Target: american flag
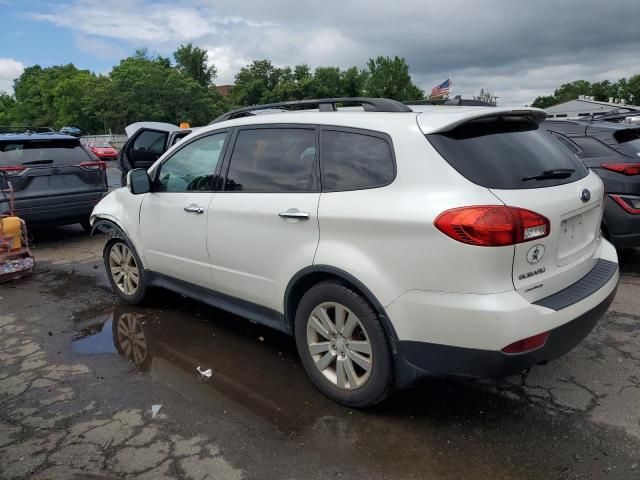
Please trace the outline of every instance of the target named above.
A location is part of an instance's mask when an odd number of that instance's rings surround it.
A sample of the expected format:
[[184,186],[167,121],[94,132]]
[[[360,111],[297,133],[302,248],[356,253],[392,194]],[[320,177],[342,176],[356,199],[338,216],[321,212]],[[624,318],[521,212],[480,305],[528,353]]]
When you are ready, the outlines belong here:
[[451,85],[450,79],[447,79],[446,81],[439,85],[433,88],[431,94],[431,98],[437,98],[444,97],[449,95],[450,87],[450,83]]

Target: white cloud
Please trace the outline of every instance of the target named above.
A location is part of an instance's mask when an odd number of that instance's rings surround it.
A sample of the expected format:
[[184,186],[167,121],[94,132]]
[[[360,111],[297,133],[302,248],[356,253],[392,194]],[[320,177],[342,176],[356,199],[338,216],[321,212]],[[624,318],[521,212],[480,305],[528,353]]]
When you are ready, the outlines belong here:
[[224,46],[222,47],[210,47],[206,48],[208,54],[209,64],[215,65],[217,72],[215,83],[219,85],[232,84],[234,81],[235,74],[244,66],[250,63],[251,59],[242,57],[230,46]]
[[0,58],[0,92],[13,93],[13,80],[19,77],[24,70],[24,65],[20,62],[11,58]]
[[592,81],[608,78],[612,80],[639,73],[633,60],[640,49],[640,38],[635,31],[639,14],[637,0],[610,1],[603,10],[601,0],[537,0],[533,2],[506,0],[449,0],[444,8],[436,0],[371,0],[364,2],[329,0],[322,2],[302,2],[294,0],[191,0],[175,3],[146,0],[65,0],[51,9],[32,14],[34,18],[68,28],[87,39],[115,39],[132,47],[146,46],[167,56],[180,44],[191,41],[207,49],[219,72],[218,83],[230,82],[239,68],[255,59],[269,58],[277,65],[307,64],[311,65],[364,66],[368,58],[380,55],[398,55],[406,58],[416,83],[427,92],[452,74],[455,92],[469,96],[486,87],[500,97],[499,104],[520,105],[531,102],[536,95],[549,94],[562,83],[582,78]]
[[92,55],[97,58],[104,59],[118,60],[126,56],[126,51],[120,47],[102,39],[97,37],[89,36],[82,34],[76,34],[74,42],[77,48],[81,51]]

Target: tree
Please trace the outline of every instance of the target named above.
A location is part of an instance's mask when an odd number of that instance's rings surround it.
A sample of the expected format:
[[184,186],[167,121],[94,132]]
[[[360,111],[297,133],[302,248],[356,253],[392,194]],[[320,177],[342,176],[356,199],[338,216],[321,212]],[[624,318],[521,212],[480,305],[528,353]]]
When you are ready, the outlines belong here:
[[208,55],[207,51],[198,47],[194,47],[191,42],[186,45],[181,45],[173,54],[178,71],[192,78],[201,85],[206,87],[212,85],[217,73],[214,65],[208,66]]
[[365,70],[360,70],[355,66],[345,69],[341,74],[341,94],[348,97],[353,97],[362,95],[368,78],[368,74]]
[[380,56],[374,59],[369,59],[367,64],[368,70],[368,77],[365,86],[364,94],[373,97],[381,97],[390,98],[398,100],[420,100],[424,98],[424,92],[413,84],[409,73],[409,69],[405,59],[397,56],[393,58]]
[[558,103],[556,97],[552,95],[547,96],[542,96],[538,97],[532,102],[531,107],[539,108],[544,109],[548,108]]
[[640,75],[634,75],[627,80],[623,78],[619,82],[620,97],[626,100],[629,104],[640,105]]
[[0,92],[0,126],[8,126],[14,124],[14,110],[16,102],[15,98],[3,92]]
[[269,93],[277,87],[281,74],[281,70],[273,65],[269,60],[258,60],[241,69],[235,78],[235,84],[231,96],[233,102],[239,105],[253,105],[261,103],[263,98],[267,98]]
[[578,80],[561,85],[558,89],[555,90],[554,94],[557,103],[561,103],[577,99],[581,95],[591,95],[591,83],[585,80]]
[[54,89],[62,79],[75,75],[78,71],[74,65],[65,65],[43,68],[38,65],[27,67],[14,83],[14,93],[16,100],[14,111],[16,123],[37,127],[44,126],[53,126],[57,123],[56,112],[54,105]]

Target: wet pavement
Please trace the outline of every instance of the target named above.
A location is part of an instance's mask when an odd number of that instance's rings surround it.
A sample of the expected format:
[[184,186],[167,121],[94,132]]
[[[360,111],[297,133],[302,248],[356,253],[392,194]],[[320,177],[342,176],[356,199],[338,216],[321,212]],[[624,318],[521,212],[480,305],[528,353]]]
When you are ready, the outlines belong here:
[[377,408],[361,411],[340,407],[317,392],[305,375],[290,338],[237,317],[164,291],[146,308],[122,305],[111,293],[101,263],[102,237],[87,238],[78,227],[36,233],[37,274],[14,284],[0,286],[0,460],[0,478],[64,478],[313,479],[318,478],[461,479],[640,479],[640,256],[637,250],[622,252],[623,278],[614,305],[586,341],[564,358],[523,375],[498,381],[432,377],[398,393]]

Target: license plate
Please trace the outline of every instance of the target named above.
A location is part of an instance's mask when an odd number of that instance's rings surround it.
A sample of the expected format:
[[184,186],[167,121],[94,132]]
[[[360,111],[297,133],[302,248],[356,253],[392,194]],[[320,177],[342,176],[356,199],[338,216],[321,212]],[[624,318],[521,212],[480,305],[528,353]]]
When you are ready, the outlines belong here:
[[559,260],[576,255],[589,247],[594,241],[599,225],[599,212],[598,208],[593,208],[589,210],[564,220],[560,223],[558,256]]

